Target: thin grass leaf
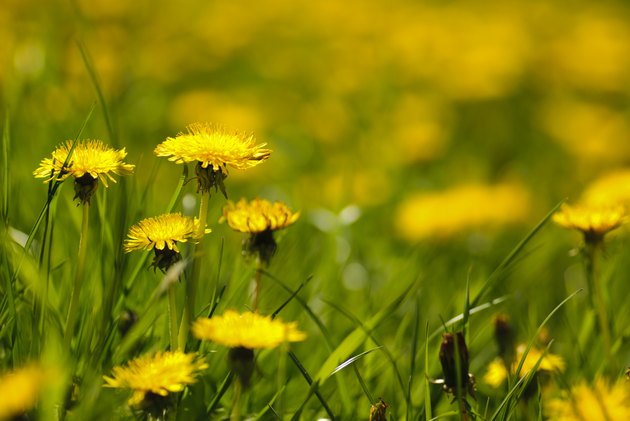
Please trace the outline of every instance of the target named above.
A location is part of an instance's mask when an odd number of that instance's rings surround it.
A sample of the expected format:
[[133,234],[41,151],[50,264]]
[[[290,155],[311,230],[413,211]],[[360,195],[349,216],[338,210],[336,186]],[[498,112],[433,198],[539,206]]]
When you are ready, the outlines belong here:
[[10,139],[10,118],[8,110],[5,115],[5,119],[2,136],[1,154],[2,176],[4,186],[2,192],[2,203],[1,214],[4,225],[8,226],[9,207],[10,189],[10,183],[11,181],[9,167]]
[[232,382],[234,378],[234,373],[231,371],[229,371],[220,386],[216,394],[211,402],[207,405],[206,412],[207,416],[211,417],[213,413],[218,405],[221,399],[228,389]]
[[411,345],[410,366],[408,386],[406,396],[405,395],[407,419],[410,420],[412,416],[412,408],[411,395],[413,386],[413,382],[415,370],[416,357],[420,323],[420,309],[419,311],[420,303],[419,298],[417,295],[416,298],[414,313],[414,321],[413,328]]
[[[322,405],[324,409],[331,419],[334,420],[335,418],[333,413],[323,396],[319,393],[318,389],[320,382],[318,381],[313,382],[313,380],[307,371],[293,352],[289,350],[288,354],[309,385],[311,386],[309,392],[309,397],[314,393]],[[307,399],[303,405],[305,405],[308,398]]]
[[[380,312],[368,319],[366,323],[363,323],[347,336],[345,340],[336,348],[322,365],[315,379],[321,381],[322,385],[328,376],[344,357],[355,351],[364,341],[368,333],[377,326],[399,306],[413,286],[413,282],[395,299],[389,304],[385,306]],[[404,392],[404,383],[401,384]]]
[[398,382],[402,392],[405,393],[405,387],[404,382],[396,363],[396,360],[389,349],[382,344],[373,334],[373,328],[369,328],[364,325],[360,320],[350,313],[341,307],[333,303],[326,300],[321,300],[332,307],[341,313],[354,323],[358,328],[362,329],[367,336],[378,346],[380,347],[392,366],[396,375]]
[[339,365],[330,373],[329,377],[344,369],[344,368],[358,360],[364,356],[374,351],[378,350],[382,348],[382,346],[377,346],[361,353],[356,355],[356,356],[350,358]]
[[425,326],[425,345],[424,350],[425,356],[424,360],[425,370],[425,397],[424,395],[425,420],[428,421],[432,419],[431,389],[431,385],[429,369],[429,354],[428,350],[429,338],[429,326],[428,321]]
[[280,390],[276,392],[276,393],[262,410],[254,417],[254,421],[262,419],[262,417],[270,411],[270,410],[280,419],[278,415],[275,411],[272,406],[273,404],[276,400],[282,393],[284,391],[285,387],[283,386]]
[[524,237],[508,255],[491,274],[487,279],[480,290],[472,301],[471,306],[475,307],[484,296],[500,278],[508,267],[513,263],[518,255],[522,252],[524,248],[529,242],[540,230],[565,201],[561,201],[553,207],[537,225]]
[[85,67],[96,92],[98,100],[103,110],[103,116],[106,124],[107,130],[113,146],[118,147],[118,139],[112,124],[111,116],[100,85],[97,73],[84,43],[78,40],[77,44]]
[[313,276],[309,275],[306,280],[302,282],[294,292],[290,295],[288,299],[284,302],[271,314],[271,318],[274,319],[281,310],[293,300],[302,289],[305,285],[306,285],[312,280]]
[[356,364],[353,364],[353,368],[356,376],[362,389],[368,400],[372,405],[376,402],[373,396],[370,392],[357,367]]

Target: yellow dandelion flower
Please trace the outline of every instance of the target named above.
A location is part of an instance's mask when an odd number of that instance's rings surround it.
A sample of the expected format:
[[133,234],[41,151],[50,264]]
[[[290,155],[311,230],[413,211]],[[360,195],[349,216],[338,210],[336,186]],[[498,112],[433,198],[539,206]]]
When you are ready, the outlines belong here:
[[545,413],[550,421],[598,420],[617,421],[625,421],[630,419],[630,388],[620,380],[612,386],[607,381],[601,378],[597,378],[592,386],[587,385],[583,380],[557,398],[551,399],[545,407]]
[[78,141],[72,153],[71,159],[66,167],[63,167],[74,142],[70,140],[55,149],[51,158],[46,158],[41,161],[40,165],[33,173],[36,178],[45,178],[44,182],[49,182],[59,175],[59,180],[64,180],[70,176],[75,178],[75,197],[83,203],[88,203],[97,187],[97,179],[101,181],[108,188],[108,180],[116,182],[112,175],[129,175],[133,173],[134,165],[123,163],[127,154],[125,148],[118,150],[113,149],[104,144],[99,140],[92,140]]
[[133,390],[133,395],[128,401],[130,405],[139,405],[149,393],[165,397],[171,392],[181,392],[187,385],[195,383],[195,376],[208,367],[206,363],[197,359],[197,354],[187,354],[180,351],[173,352],[159,352],[154,355],[145,355],[128,362],[127,366],[114,367],[112,377],[104,376],[106,387],[129,389]]
[[233,230],[245,233],[255,234],[270,230],[273,231],[284,228],[296,222],[300,215],[300,212],[293,213],[286,205],[280,202],[276,202],[272,203],[266,200],[258,198],[248,202],[244,198],[235,204],[230,201],[223,209],[223,216],[220,221],[226,221]]
[[[171,213],[145,219],[132,226],[129,231],[127,240],[125,240],[124,248],[126,252],[137,250],[148,250],[155,249],[162,250],[165,248],[179,252],[177,245],[178,242],[187,242],[189,238],[198,239],[199,223],[198,218],[194,218],[181,215],[181,213]],[[205,229],[206,234],[212,231],[209,229]]]
[[263,199],[255,199],[249,202],[242,198],[238,203],[229,202],[223,209],[223,215],[219,222],[226,221],[231,228],[237,231],[251,234],[250,238],[243,243],[243,250],[245,255],[257,255],[262,263],[268,264],[275,253],[277,245],[272,232],[284,228],[294,223],[300,217],[300,212],[293,212],[284,204],[280,202],[272,203]]
[[225,196],[223,180],[227,175],[227,166],[237,169],[246,169],[258,165],[269,157],[271,150],[264,148],[265,144],[256,145],[253,135],[247,135],[237,132],[231,132],[217,125],[212,125],[205,123],[194,123],[187,127],[188,132],[178,134],[175,138],[170,137],[156,147],[154,153],[160,157],[166,157],[170,160],[179,163],[198,162],[196,169],[199,185],[199,191],[206,192],[212,187],[220,187]]
[[[189,238],[196,240],[200,239],[199,232],[200,219],[184,216],[179,213],[171,213],[145,219],[134,225],[129,230],[128,237],[124,243],[124,248],[126,252],[137,250],[154,250],[155,256],[153,266],[162,270],[166,270],[174,263],[180,259],[180,252],[177,246],[178,242],[182,243],[187,242]],[[205,233],[211,232],[211,229],[206,229]]]
[[553,215],[553,219],[555,223],[566,228],[580,230],[583,234],[586,242],[593,244],[600,242],[603,238],[605,234],[617,228],[626,222],[626,213],[624,207],[620,205],[608,206],[587,205],[573,206],[563,204],[560,210]]
[[43,388],[46,376],[41,368],[34,365],[30,365],[11,372],[0,377],[0,415],[0,419],[9,419],[12,417],[18,416],[33,408],[37,402]]
[[274,348],[285,342],[303,341],[306,337],[305,333],[299,331],[295,322],[285,323],[278,319],[272,320],[270,316],[264,316],[251,312],[247,312],[240,314],[232,310],[228,310],[221,316],[215,316],[211,318],[197,319],[192,326],[193,333],[198,339],[212,341],[232,348],[265,349]]
[[[531,348],[528,353],[522,366],[520,373],[520,377],[527,375],[536,365],[540,361],[537,372],[563,372],[565,368],[565,363],[562,357],[554,354],[548,353],[543,356],[543,351],[535,348]],[[502,359],[498,358],[490,363],[487,371],[483,378],[485,383],[494,387],[499,387],[508,378],[508,372]],[[523,344],[517,346],[515,362],[512,365],[511,370],[514,374],[527,346]]]
[[404,239],[413,242],[428,239],[445,239],[466,231],[479,229],[496,228],[521,223],[529,218],[529,210],[531,206],[530,194],[524,185],[520,183],[503,183],[494,185],[472,184],[457,186],[440,192],[426,193],[413,193],[399,204],[393,219],[396,231]]

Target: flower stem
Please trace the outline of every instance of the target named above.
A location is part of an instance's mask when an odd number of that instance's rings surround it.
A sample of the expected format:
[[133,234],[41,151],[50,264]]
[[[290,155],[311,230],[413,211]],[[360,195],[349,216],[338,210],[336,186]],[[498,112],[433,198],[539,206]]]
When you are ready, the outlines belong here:
[[241,399],[243,391],[243,387],[240,380],[237,380],[234,385],[235,389],[234,392],[232,412],[231,414],[230,421],[241,421]]
[[79,301],[80,293],[84,278],[85,266],[87,251],[87,243],[89,219],[89,204],[84,202],[83,206],[82,225],[80,236],[79,250],[77,267],[75,275],[70,304],[67,316],[66,327],[64,335],[64,349],[69,352],[79,308]]
[[591,304],[596,312],[603,340],[603,344],[608,361],[612,363],[612,344],[611,339],[610,324],[602,290],[602,286],[597,275],[596,261],[597,259],[597,252],[599,244],[587,244],[584,252],[585,260],[585,265],[587,281],[588,286],[592,295]]
[[176,295],[175,284],[171,284],[168,288],[169,307],[170,329],[170,345],[171,351],[175,351],[177,349],[183,349],[178,346],[178,329],[177,318]]
[[196,235],[198,242],[194,248],[193,255],[193,262],[192,275],[186,285],[186,303],[183,314],[179,334],[179,341],[180,349],[185,349],[190,325],[195,314],[195,298],[201,270],[201,258],[203,254],[203,237],[205,233],[205,229],[207,217],[209,198],[209,192],[205,192],[201,194],[199,217],[199,227]]
[[255,287],[253,308],[255,312],[258,310],[259,302],[261,293],[262,283],[262,262],[259,256],[256,259],[255,282]]

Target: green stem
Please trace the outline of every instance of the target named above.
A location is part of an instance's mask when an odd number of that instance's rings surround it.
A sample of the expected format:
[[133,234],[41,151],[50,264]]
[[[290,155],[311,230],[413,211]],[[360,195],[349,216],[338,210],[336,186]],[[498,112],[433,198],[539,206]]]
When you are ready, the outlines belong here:
[[256,259],[255,283],[255,291],[253,307],[254,311],[258,311],[259,302],[261,293],[262,283],[262,262],[259,256]]
[[234,392],[232,412],[231,414],[230,421],[241,421],[241,399],[243,391],[243,387],[240,380],[235,381],[235,388]]
[[201,258],[203,255],[203,239],[205,231],[210,193],[205,191],[201,196],[199,215],[199,227],[196,236],[198,240],[193,253],[193,261],[192,276],[186,284],[186,303],[183,314],[179,334],[180,349],[184,349],[186,344],[191,322],[195,315],[195,298],[201,270]]
[[612,362],[612,345],[610,328],[610,324],[602,290],[602,286],[597,275],[596,261],[597,255],[598,244],[586,244],[585,254],[585,266],[588,286],[592,295],[591,303],[594,307],[594,311],[596,312],[601,331],[604,346],[608,363]]
[[64,347],[66,351],[69,351],[73,335],[74,327],[78,314],[80,293],[84,278],[85,266],[87,251],[87,243],[89,219],[89,204],[85,203],[83,207],[82,225],[80,237],[78,260],[74,281],[69,309],[68,312],[64,337]]
[[183,349],[178,346],[178,332],[177,317],[176,294],[175,285],[173,282],[168,289],[169,309],[170,327],[169,325],[170,341],[170,345],[171,351],[175,351],[177,349]]

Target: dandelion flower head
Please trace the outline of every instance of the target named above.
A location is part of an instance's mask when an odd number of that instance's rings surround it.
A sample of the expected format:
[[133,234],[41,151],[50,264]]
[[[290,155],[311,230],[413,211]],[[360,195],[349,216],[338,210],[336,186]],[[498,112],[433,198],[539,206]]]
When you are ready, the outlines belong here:
[[192,329],[195,336],[200,339],[212,341],[233,348],[240,347],[250,349],[267,349],[274,348],[285,342],[303,341],[306,337],[305,333],[299,331],[295,322],[285,323],[278,319],[272,320],[271,316],[264,316],[251,312],[239,313],[232,310],[228,310],[221,316],[199,319],[194,322]]
[[45,382],[45,376],[44,372],[41,368],[34,365],[29,365],[4,375],[0,376],[0,407],[0,419],[7,419],[20,415],[34,407],[40,395]]
[[150,393],[164,397],[173,392],[181,392],[187,385],[195,383],[197,374],[208,367],[204,362],[198,359],[196,354],[187,354],[180,351],[173,352],[159,352],[154,355],[143,355],[131,361],[125,366],[114,367],[112,377],[104,376],[107,387],[129,389],[133,390],[133,395],[128,401],[130,405],[138,405],[144,400],[146,395]]
[[[162,250],[166,248],[178,252],[177,242],[183,243],[191,239],[199,239],[199,220],[195,218],[184,216],[179,213],[172,213],[144,219],[131,227],[129,231],[127,240],[125,240],[124,247],[126,253],[135,250],[149,250],[153,249]],[[209,233],[211,229],[206,229],[204,233]]]
[[621,226],[626,220],[626,213],[624,207],[620,205],[604,206],[597,206],[585,205],[571,206],[564,203],[560,210],[553,215],[554,222],[563,227],[581,231],[584,235],[587,242],[597,242],[601,240],[605,234]]
[[59,179],[64,180],[70,176],[78,179],[88,174],[94,179],[100,179],[107,188],[109,180],[116,182],[111,174],[122,175],[129,175],[133,173],[134,165],[127,164],[123,161],[127,154],[124,148],[117,150],[110,148],[99,140],[92,140],[78,141],[73,151],[67,167],[63,167],[74,142],[70,140],[56,148],[51,157],[42,160],[39,167],[33,173],[36,178],[45,178],[45,182],[49,182],[60,174]]
[[[565,368],[565,363],[561,356],[549,353],[544,354],[541,350],[535,348],[531,348],[526,357],[521,368],[520,377],[524,377],[537,365],[540,359],[540,364],[538,365],[537,372],[563,372]],[[483,379],[485,383],[498,388],[508,377],[508,373],[504,363],[499,357],[490,363],[487,371]],[[512,373],[515,373],[519,363],[523,356],[526,346],[522,344],[517,347],[515,362],[511,366]]]
[[244,169],[256,166],[269,157],[271,150],[264,148],[265,144],[256,145],[253,135],[247,135],[237,132],[231,132],[219,126],[205,123],[194,123],[187,127],[188,132],[178,134],[175,138],[170,137],[156,147],[154,153],[160,157],[166,157],[170,160],[179,163],[199,162],[202,168],[211,167],[215,171],[227,172],[227,165],[237,169]]
[[284,203],[278,202],[272,203],[266,200],[257,198],[249,202],[243,199],[236,203],[229,201],[227,205],[223,208],[223,215],[220,221],[226,221],[231,228],[236,231],[255,234],[270,230],[273,231],[284,228],[296,222],[300,215],[300,212],[292,212]]
[[599,420],[616,421],[625,421],[630,419],[630,389],[626,382],[620,381],[611,386],[607,381],[601,378],[597,378],[592,386],[587,385],[583,380],[569,390],[564,392],[561,396],[550,400],[544,409],[549,421]]

